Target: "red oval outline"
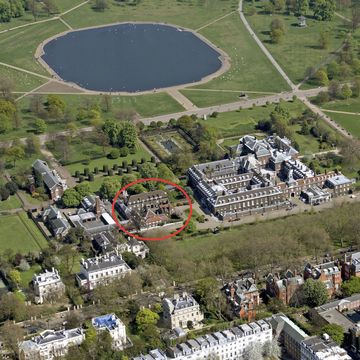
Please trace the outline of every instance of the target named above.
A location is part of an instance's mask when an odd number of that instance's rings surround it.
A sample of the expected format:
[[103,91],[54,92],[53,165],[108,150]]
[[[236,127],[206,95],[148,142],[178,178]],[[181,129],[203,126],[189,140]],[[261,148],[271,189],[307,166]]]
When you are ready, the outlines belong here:
[[[189,223],[192,216],[193,209],[191,200],[189,196],[185,190],[179,185],[165,179],[159,178],[143,178],[132,182],[126,185],[117,192],[112,202],[112,217],[118,227],[126,234],[139,240],[146,241],[162,241],[170,238],[177,235],[186,228]],[[182,192],[189,204],[189,213],[188,217],[183,226],[174,232],[168,235],[161,237],[143,237],[134,234],[128,231],[119,223],[117,218],[115,215],[115,204],[120,194],[128,188],[139,183],[147,182],[149,181],[156,181],[164,183],[173,186],[178,190]]]

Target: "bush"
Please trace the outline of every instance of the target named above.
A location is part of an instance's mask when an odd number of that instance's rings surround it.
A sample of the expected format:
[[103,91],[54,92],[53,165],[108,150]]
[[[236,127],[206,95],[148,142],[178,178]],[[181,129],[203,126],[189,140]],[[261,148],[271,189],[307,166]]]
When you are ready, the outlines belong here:
[[10,194],[10,192],[6,187],[2,186],[0,189],[0,197],[2,201],[7,200],[9,198]]
[[88,176],[88,181],[93,182],[94,180],[94,175],[90,173]]
[[218,114],[219,113],[215,111],[209,116],[212,118],[217,118]]
[[122,163],[122,168],[125,169],[126,169],[126,168],[128,164],[126,160],[125,159]]
[[113,170],[111,169],[109,169],[108,172],[108,176],[113,176],[114,174]]
[[143,164],[147,161],[146,160],[145,158],[141,158],[141,164]]
[[123,170],[124,169],[120,168],[118,170],[118,175],[121,176],[123,175]]
[[84,176],[87,177],[88,176],[90,172],[89,168],[84,168]]
[[127,173],[132,173],[133,170],[131,166],[128,166],[127,169]]
[[131,153],[129,154],[136,154],[136,149],[137,148],[134,147],[130,148],[129,152]]
[[83,176],[79,176],[79,183],[82,183],[84,181],[84,177]]
[[113,167],[112,167],[114,171],[117,171],[118,167],[118,164],[113,164]]
[[103,166],[103,172],[106,173],[108,172],[108,166],[109,165],[105,164]]
[[152,155],[151,160],[152,163],[156,163],[156,160],[154,156],[153,157]]
[[94,174],[98,174],[99,172],[99,168],[98,167],[94,167]]
[[80,173],[77,169],[77,171],[75,171],[75,177],[78,178],[80,177]]
[[14,195],[18,189],[18,185],[14,182],[12,181],[5,184],[6,189],[10,192],[10,195]]
[[134,158],[132,161],[132,166],[136,166],[137,164],[137,162]]
[[129,149],[126,147],[122,147],[119,152],[121,157],[126,157],[129,153]]
[[108,155],[109,158],[111,159],[115,159],[119,158],[120,154],[120,153],[119,149],[112,149]]

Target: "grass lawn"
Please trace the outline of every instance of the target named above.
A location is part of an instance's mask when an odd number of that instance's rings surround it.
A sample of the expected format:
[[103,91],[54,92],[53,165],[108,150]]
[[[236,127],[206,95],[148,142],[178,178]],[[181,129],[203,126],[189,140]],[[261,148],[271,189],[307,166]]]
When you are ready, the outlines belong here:
[[[207,107],[220,104],[232,103],[241,100],[239,96],[241,92],[239,91],[218,91],[196,90],[185,89],[183,90],[179,91],[198,107]],[[252,94],[248,94],[248,98],[254,98],[265,95],[263,94]]]
[[59,21],[49,21],[51,22],[40,23],[27,28],[23,28],[11,31],[10,33],[6,33],[0,34],[0,46],[1,50],[0,55],[0,61],[6,63],[38,73],[50,76],[48,72],[34,59],[35,50],[40,43],[46,39],[56,34],[69,29],[61,22]]
[[1,230],[0,237],[0,252],[9,248],[16,252],[19,252],[25,254],[31,251],[39,251],[47,246],[47,242],[31,219],[28,218],[26,212],[22,212],[15,215],[3,216],[0,217],[0,226]]
[[[256,2],[257,15],[247,16],[247,19],[256,33],[288,75],[296,84],[304,79],[305,68],[315,66],[323,61],[328,57],[330,53],[339,48],[344,38],[344,33],[348,30],[343,24],[343,20],[336,16],[331,22],[326,22],[318,21],[308,18],[307,21],[307,27],[301,28],[297,26],[298,21],[296,17],[292,15],[275,14],[271,16],[261,12],[266,0]],[[271,21],[276,18],[281,18],[285,24],[286,32],[281,43],[277,44],[271,44],[269,33]],[[319,48],[319,32],[329,30],[329,44],[328,49],[323,49]],[[245,12],[248,8],[246,5]]]
[[256,44],[242,23],[237,13],[223,19],[200,31],[203,35],[227,53],[231,58],[231,67],[229,71],[217,78],[205,84],[194,87],[196,88],[204,88],[225,90],[278,92],[284,90],[288,90],[288,86],[277,71]]
[[332,101],[321,106],[324,109],[349,112],[360,113],[360,99],[358,98],[350,98],[352,99],[344,100],[338,100]]
[[39,78],[35,76],[31,75],[0,65],[0,75],[5,77],[11,79],[14,85],[14,91],[24,92],[29,91],[45,83],[46,80]]
[[29,270],[27,271],[21,272],[21,281],[20,286],[24,288],[28,287],[30,282],[32,279],[35,273],[37,273],[41,272],[41,268],[40,265],[36,264],[36,265],[31,266]]
[[350,133],[355,136],[359,138],[360,138],[360,116],[358,115],[348,115],[344,114],[332,113],[328,112],[327,115],[331,117],[333,120],[339,124]]
[[89,164],[85,165],[80,162],[74,164],[66,165],[66,168],[71,172],[69,173],[74,174],[78,170],[81,174],[85,168],[89,168],[92,172],[95,167],[99,167],[97,168],[102,169],[103,165],[108,165],[110,169],[114,164],[121,165],[123,161],[127,161],[129,165],[132,160],[140,161],[143,157],[144,158],[149,161],[150,157],[148,152],[143,148],[139,146],[136,154],[130,154],[125,157],[120,157],[117,159],[110,159],[106,157],[102,157],[98,159],[90,160]]
[[117,22],[134,21],[164,22],[196,29],[236,9],[238,5],[238,0],[208,0],[204,1],[194,0],[181,1],[175,0],[142,0],[141,3],[135,6],[119,4],[119,2],[109,1],[110,8],[101,13],[93,10],[90,3],[85,5],[74,11],[64,16],[64,18],[71,26],[75,28],[113,23]]
[[13,195],[8,198],[8,199],[4,201],[0,201],[0,211],[3,211],[13,209],[20,208],[22,205],[20,201],[16,195]]

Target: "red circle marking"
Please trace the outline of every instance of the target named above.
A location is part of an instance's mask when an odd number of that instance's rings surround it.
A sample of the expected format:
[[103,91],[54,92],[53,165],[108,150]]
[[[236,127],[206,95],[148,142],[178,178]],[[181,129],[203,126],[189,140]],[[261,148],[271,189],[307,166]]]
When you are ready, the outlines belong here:
[[[125,233],[129,236],[133,237],[139,240],[146,241],[160,241],[165,240],[177,235],[186,228],[189,223],[192,216],[192,205],[191,200],[189,196],[185,190],[180,186],[170,181],[160,178],[143,178],[132,182],[128,184],[119,190],[116,194],[113,200],[112,205],[112,216],[117,226]],[[139,183],[147,182],[150,181],[155,181],[164,183],[172,186],[184,194],[185,197],[189,204],[189,213],[188,217],[183,226],[174,232],[168,235],[161,237],[143,237],[134,234],[126,230],[119,222],[116,216],[115,211],[115,204],[120,194],[124,191],[130,187]]]

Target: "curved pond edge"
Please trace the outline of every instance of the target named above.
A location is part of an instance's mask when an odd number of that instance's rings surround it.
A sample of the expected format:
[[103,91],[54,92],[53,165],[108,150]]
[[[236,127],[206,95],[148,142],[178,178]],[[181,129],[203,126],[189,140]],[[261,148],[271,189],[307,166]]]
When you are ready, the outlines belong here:
[[[46,39],[38,45],[34,55],[35,59],[44,67],[56,82],[69,86],[79,91],[91,94],[109,94],[114,95],[129,96],[149,94],[160,92],[165,92],[171,90],[179,90],[190,87],[206,83],[218,77],[228,71],[231,66],[231,59],[227,53],[212,43],[205,37],[194,30],[168,23],[160,22],[162,23],[141,21],[126,21],[87,27],[69,30],[56,34]],[[163,25],[190,32],[220,54],[219,58],[221,65],[217,71],[204,77],[200,80],[196,82],[186,83],[169,87],[160,88],[151,90],[131,92],[111,92],[90,90],[80,86],[77,84],[72,82],[66,81],[59,76],[41,57],[45,54],[44,47],[51,41],[68,34],[74,32],[99,28],[103,28],[118,25],[122,25],[124,24],[134,24],[157,25]]]

